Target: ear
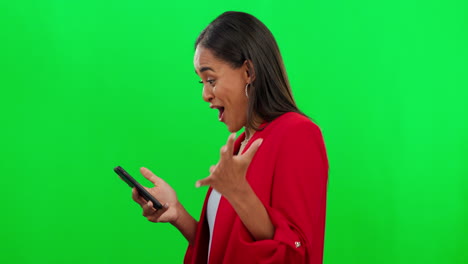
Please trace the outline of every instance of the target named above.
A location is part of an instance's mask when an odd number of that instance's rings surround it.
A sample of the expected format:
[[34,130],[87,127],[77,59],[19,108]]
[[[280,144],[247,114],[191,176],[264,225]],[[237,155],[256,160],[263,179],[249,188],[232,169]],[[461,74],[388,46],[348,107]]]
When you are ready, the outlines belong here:
[[248,83],[252,83],[255,79],[255,71],[254,66],[251,60],[245,60],[244,63],[243,68],[244,66],[245,72],[246,82]]

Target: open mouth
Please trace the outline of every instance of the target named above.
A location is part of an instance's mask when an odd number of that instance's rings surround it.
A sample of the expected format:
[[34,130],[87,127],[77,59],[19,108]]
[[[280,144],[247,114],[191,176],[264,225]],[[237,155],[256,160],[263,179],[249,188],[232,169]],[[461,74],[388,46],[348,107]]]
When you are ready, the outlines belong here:
[[218,119],[219,117],[219,121],[223,121],[224,111],[224,107],[220,107],[218,108],[217,108],[219,112]]
[[210,105],[210,108],[215,109],[217,109],[219,111],[218,116],[219,121],[225,121],[223,120],[225,108],[221,106],[214,105]]

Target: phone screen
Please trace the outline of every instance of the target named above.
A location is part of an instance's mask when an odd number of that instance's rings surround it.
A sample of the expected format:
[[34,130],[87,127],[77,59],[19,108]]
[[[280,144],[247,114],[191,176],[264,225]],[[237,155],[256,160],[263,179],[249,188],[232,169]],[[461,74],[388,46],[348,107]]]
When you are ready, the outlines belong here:
[[142,186],[120,166],[114,167],[114,171],[118,174],[120,178],[124,181],[132,188],[136,188],[138,192],[146,201],[150,201],[153,203],[153,207],[156,209],[162,209],[163,207],[159,201],[153,197],[150,193],[146,191],[146,189]]

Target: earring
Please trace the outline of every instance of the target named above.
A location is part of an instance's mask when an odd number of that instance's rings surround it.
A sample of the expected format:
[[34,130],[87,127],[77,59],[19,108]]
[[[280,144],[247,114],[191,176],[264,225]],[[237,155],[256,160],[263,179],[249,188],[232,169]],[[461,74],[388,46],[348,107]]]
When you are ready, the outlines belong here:
[[245,94],[248,99],[249,95],[248,97],[248,90],[247,92],[248,86],[251,84],[247,83],[245,87]]

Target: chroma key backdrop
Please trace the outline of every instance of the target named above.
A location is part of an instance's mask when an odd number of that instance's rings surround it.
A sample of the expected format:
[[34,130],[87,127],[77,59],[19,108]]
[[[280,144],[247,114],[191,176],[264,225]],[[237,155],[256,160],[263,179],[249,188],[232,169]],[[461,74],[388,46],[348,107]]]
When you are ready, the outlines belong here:
[[0,263],[182,263],[187,243],[172,225],[150,223],[142,215],[140,207],[131,200],[131,191],[112,170],[119,165],[148,187],[149,183],[139,172],[139,167],[146,166],[173,186],[185,208],[198,219],[207,188],[194,188],[195,181],[207,176],[209,167],[218,161],[219,151],[229,134],[224,124],[217,121],[217,114],[201,98],[202,89],[193,67],[194,42],[200,31],[222,12],[232,10],[252,13],[267,25],[278,40],[297,104],[322,128],[330,162],[324,264],[468,264],[468,34],[467,3],[461,0],[305,1],[251,1],[69,0],[6,0],[0,2],[0,227]]

